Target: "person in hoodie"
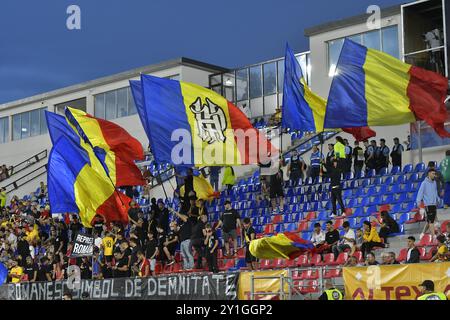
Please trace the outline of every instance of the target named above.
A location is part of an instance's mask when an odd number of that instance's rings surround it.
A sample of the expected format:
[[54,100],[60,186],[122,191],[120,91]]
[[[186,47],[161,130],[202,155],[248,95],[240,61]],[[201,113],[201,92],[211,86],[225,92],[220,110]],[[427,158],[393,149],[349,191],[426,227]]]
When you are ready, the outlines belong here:
[[421,238],[428,229],[432,235],[433,239],[435,238],[435,230],[434,223],[436,218],[437,212],[437,207],[439,200],[437,185],[435,179],[436,175],[436,171],[434,168],[430,168],[427,173],[427,176],[421,184],[417,195],[416,202],[416,206],[418,207],[422,201],[424,202],[426,214],[426,222],[427,222],[421,235]]
[[440,164],[440,169],[445,183],[444,194],[444,206],[446,207],[450,206],[450,150],[446,150],[445,157]]

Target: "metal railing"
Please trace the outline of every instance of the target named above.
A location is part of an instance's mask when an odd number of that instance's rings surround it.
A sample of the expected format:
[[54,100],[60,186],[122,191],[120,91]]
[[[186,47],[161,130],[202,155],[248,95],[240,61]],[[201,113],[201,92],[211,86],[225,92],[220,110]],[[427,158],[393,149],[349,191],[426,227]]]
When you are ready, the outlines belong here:
[[19,178],[5,186],[4,186],[6,189],[6,193],[9,193],[20,188],[22,186],[32,181],[41,176],[47,172],[47,164],[44,165],[39,167],[20,178]]

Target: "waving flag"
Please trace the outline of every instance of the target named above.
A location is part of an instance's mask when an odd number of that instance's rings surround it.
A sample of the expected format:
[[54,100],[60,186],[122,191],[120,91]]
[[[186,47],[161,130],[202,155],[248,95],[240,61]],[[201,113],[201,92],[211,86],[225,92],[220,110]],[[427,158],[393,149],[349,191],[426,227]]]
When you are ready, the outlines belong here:
[[[305,80],[300,66],[288,44],[286,45],[283,96],[282,119],[282,127],[305,132],[314,132],[318,133],[324,131],[324,120],[326,108],[326,100],[311,91]],[[377,135],[374,131],[367,127],[359,128],[342,128],[346,132],[352,134],[357,141],[361,141]]]
[[94,117],[81,110],[75,109],[68,107],[65,111],[66,118],[76,130],[79,136],[92,147],[115,186],[121,186],[144,185],[145,183],[140,170],[133,161],[144,159],[143,149],[141,143],[130,135],[127,131],[122,128],[115,123]]
[[235,165],[255,163],[259,162],[270,153],[274,154],[276,150],[258,130],[253,127],[247,117],[238,108],[221,96],[213,91],[194,84],[146,75],[141,75],[140,87],[136,81],[130,81],[130,83],[140,118],[147,133],[155,160],[160,163],[167,162],[177,165],[181,164],[198,166],[207,165]]
[[47,180],[50,205],[53,213],[78,213],[84,226],[90,228],[96,214],[103,216],[106,222],[115,221],[128,223],[128,210],[131,199],[117,191],[107,174],[102,164],[94,152],[93,148],[82,139],[64,117],[46,111],[47,124],[53,147],[50,153],[47,170],[48,174]]
[[[193,179],[193,187],[196,193],[197,198],[200,199],[207,200],[211,200],[218,197],[220,194],[220,192],[215,192],[212,186],[211,185],[203,176],[199,175],[200,176],[194,176]],[[180,194],[182,198],[184,195],[184,184],[180,189]]]
[[295,233],[285,232],[284,233],[280,233],[274,236],[252,240],[250,243],[249,249],[252,255],[258,258],[262,259],[285,258],[294,259],[304,253],[309,252],[314,250],[314,246],[312,242],[301,238]]
[[417,119],[426,121],[442,137],[449,137],[450,135],[444,128],[444,124],[447,118],[447,113],[444,102],[446,97],[448,83],[447,79],[436,73],[407,64],[385,53],[373,49],[369,49],[346,38],[343,46],[337,67],[337,73],[334,78],[331,86],[324,124],[324,128],[371,126],[383,126],[396,125],[413,122]]

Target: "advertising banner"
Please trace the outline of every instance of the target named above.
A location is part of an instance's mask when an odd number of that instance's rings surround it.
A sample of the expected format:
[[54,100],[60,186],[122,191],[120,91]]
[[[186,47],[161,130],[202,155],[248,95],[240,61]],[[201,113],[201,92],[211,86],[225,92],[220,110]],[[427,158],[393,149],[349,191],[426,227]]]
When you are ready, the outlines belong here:
[[[254,293],[256,294],[254,297],[255,300],[273,299],[277,296],[276,292],[280,292],[281,288],[281,280],[280,276],[288,277],[288,270],[267,270],[269,271],[246,272],[240,272],[238,291],[238,296],[239,300],[251,300],[251,277],[254,276]],[[284,288],[284,292],[287,294],[289,291],[289,287],[287,283],[285,283]],[[256,293],[269,293],[274,291],[274,295],[259,295]],[[272,277],[270,278],[258,279],[258,277]]]

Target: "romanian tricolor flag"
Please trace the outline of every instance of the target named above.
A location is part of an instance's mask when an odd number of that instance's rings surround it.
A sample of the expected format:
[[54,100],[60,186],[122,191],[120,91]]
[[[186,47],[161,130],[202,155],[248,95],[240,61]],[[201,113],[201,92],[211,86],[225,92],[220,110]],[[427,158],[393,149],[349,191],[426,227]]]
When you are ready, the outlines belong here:
[[114,185],[118,187],[125,186],[144,185],[145,183],[140,170],[135,164],[134,160],[144,160],[143,149],[141,143],[130,135],[126,130],[112,122],[94,117],[80,110],[67,107],[65,111],[66,118],[71,125],[76,129],[79,136],[87,143],[91,146],[111,179]]
[[[305,132],[314,132],[318,133],[324,131],[324,121],[327,101],[310,90],[302,73],[301,67],[289,45],[286,45],[283,96],[282,117],[282,127]],[[361,141],[375,136],[376,132],[365,126],[361,128],[343,128],[345,132],[352,134],[357,141]],[[334,130],[342,127],[338,126]]]
[[407,64],[385,53],[373,49],[369,49],[346,38],[341,52],[337,67],[337,73],[334,77],[331,87],[327,106],[324,128],[371,126],[385,126],[396,125],[414,122],[418,120],[425,120],[442,137],[449,137],[450,135],[444,128],[444,124],[447,118],[447,113],[444,102],[446,97],[448,83],[447,79],[436,73]]
[[314,246],[312,242],[301,238],[295,233],[285,232],[273,236],[252,240],[249,247],[251,254],[257,258],[264,259],[284,258],[285,259],[294,259],[302,254],[306,252],[311,252],[314,250]]
[[[220,194],[219,192],[215,192],[213,188],[209,182],[202,176],[198,176],[194,176],[193,179],[193,188],[195,191],[197,198],[200,199],[206,200],[208,201],[218,197]],[[184,184],[180,189],[180,196],[184,198]]]
[[196,166],[213,165],[240,165],[265,162],[269,153],[275,154],[276,150],[260,132],[252,126],[248,118],[237,107],[215,92],[195,84],[147,75],[141,75],[140,85],[134,81],[130,83],[140,118],[147,133],[155,160],[160,163],[167,162],[177,165],[192,165]]
[[84,226],[90,228],[92,221],[97,214],[103,216],[106,222],[113,221],[128,223],[128,210],[131,199],[117,191],[100,160],[91,145],[84,141],[78,134],[75,128],[63,117],[53,113],[46,112],[47,123],[53,147],[50,153],[47,169],[48,175],[47,180],[50,205],[53,213],[78,213]]

